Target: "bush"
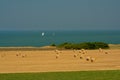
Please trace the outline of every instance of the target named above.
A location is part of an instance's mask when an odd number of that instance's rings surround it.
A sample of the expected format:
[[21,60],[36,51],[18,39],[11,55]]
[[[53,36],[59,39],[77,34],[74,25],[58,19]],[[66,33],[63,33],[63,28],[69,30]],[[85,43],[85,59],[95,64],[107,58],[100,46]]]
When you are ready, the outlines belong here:
[[86,42],[77,44],[69,43],[65,42],[65,43],[58,45],[58,47],[68,49],[94,49],[103,48],[104,49],[109,48],[108,44],[101,42]]
[[73,47],[72,43],[68,43],[66,42],[64,43],[59,45],[58,47],[67,49],[71,49]]
[[107,43],[99,42],[94,42],[96,49],[101,48],[109,48],[108,44]]
[[57,46],[55,44],[51,44],[51,46]]

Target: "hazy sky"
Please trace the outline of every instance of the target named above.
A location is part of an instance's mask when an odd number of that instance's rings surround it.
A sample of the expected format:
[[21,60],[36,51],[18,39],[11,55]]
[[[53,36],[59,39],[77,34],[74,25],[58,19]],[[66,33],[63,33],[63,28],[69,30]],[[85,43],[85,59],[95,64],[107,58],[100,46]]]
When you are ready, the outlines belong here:
[[112,30],[110,29],[116,30],[120,30],[120,0],[0,0],[0,30],[55,30],[74,30],[72,29],[81,30],[92,30],[96,29],[103,30]]

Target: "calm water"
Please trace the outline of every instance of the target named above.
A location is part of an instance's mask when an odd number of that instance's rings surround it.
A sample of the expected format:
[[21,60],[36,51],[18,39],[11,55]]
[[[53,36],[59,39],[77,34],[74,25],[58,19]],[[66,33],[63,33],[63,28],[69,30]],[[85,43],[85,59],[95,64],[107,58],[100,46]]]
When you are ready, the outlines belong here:
[[[73,43],[88,42],[97,41],[109,43],[116,44],[120,44],[120,31],[0,31],[0,46],[4,47],[15,46],[37,46],[35,47],[49,45],[53,43],[58,44],[65,42],[75,42]],[[44,32],[44,34],[42,37],[42,32]]]

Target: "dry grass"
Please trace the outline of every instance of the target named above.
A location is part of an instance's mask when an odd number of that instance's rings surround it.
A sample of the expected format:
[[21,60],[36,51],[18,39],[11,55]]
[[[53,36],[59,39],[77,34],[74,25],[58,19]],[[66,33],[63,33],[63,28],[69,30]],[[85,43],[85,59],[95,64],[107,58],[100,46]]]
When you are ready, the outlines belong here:
[[[72,52],[74,51],[72,50],[64,50],[59,54],[59,58],[56,59],[56,54],[54,50],[30,50],[32,51],[26,50],[16,50],[8,51],[10,50],[4,51],[5,50],[0,51],[0,73],[13,73],[30,72],[48,72],[65,71],[76,71],[93,70],[114,70],[120,69],[120,49],[106,49],[108,50],[103,50],[103,52],[99,52],[99,50],[87,50],[87,52],[86,54],[79,53],[79,51]],[[86,57],[88,56],[96,58],[94,62],[86,61]],[[80,60],[80,55],[82,54],[83,58],[81,59]],[[74,54],[77,54],[76,58],[74,58]],[[105,54],[105,52],[108,52],[108,54]],[[17,56],[15,55],[19,53],[19,55]]]
[[120,44],[109,44],[111,50],[112,49],[120,49]]

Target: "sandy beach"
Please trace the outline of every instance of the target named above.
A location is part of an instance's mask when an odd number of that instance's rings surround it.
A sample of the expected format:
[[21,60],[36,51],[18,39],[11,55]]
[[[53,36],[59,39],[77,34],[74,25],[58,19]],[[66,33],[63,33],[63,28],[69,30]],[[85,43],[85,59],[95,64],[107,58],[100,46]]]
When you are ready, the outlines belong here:
[[93,70],[120,70],[120,49],[118,48],[111,49],[113,48],[102,50],[67,50],[58,50],[54,48],[46,47],[41,48],[43,49],[39,48],[0,48],[0,73],[14,73],[31,72],[48,72],[65,71],[76,71]]

